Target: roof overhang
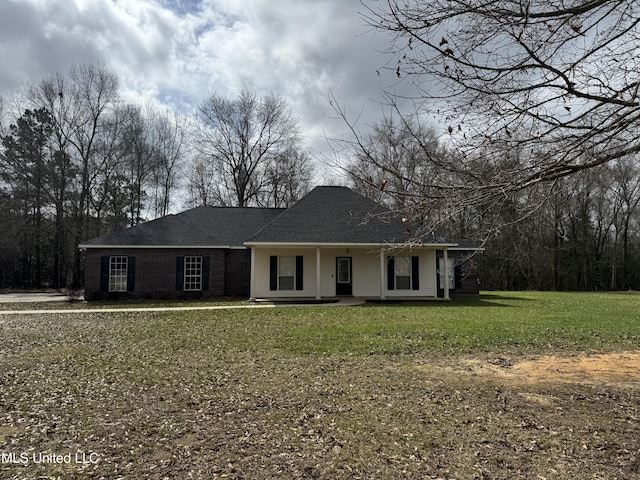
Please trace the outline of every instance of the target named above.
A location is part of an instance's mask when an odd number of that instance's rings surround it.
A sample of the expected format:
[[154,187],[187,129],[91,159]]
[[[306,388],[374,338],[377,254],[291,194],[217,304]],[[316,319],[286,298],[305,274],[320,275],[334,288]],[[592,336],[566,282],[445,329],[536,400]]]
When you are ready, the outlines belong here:
[[237,249],[246,250],[247,246],[215,245],[120,245],[98,244],[80,244],[77,248],[84,249]]
[[326,243],[318,242],[245,242],[244,245],[248,247],[267,247],[290,248],[290,247],[305,248],[391,248],[395,249],[400,248],[428,248],[432,249],[453,248],[457,247],[458,243],[415,243],[411,242],[401,243],[393,243],[389,242],[379,243],[336,243],[330,242]]

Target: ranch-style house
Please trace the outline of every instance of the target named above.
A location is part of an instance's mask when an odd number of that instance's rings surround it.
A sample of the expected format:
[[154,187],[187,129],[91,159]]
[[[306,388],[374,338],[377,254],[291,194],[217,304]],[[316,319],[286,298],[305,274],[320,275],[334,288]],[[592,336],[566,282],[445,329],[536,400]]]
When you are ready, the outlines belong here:
[[85,250],[85,298],[92,299],[127,297],[144,298],[213,298],[227,296],[261,299],[298,299],[323,300],[343,296],[361,297],[366,299],[447,298],[453,293],[479,293],[477,248],[461,240],[428,238],[414,238],[404,222],[385,208],[346,187],[318,186],[289,209],[265,208],[199,207],[86,241],[80,247]]

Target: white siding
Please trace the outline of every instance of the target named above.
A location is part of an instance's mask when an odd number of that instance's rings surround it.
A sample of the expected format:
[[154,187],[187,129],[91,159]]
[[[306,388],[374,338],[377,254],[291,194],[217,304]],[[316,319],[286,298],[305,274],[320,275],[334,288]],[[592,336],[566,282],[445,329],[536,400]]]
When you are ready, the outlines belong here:
[[[256,298],[316,297],[316,247],[282,248],[255,247],[255,294]],[[436,297],[436,282],[435,249],[414,249],[413,250],[384,252],[383,288],[386,298],[419,296],[422,297]],[[372,248],[320,248],[320,292],[322,297],[333,297],[336,293],[336,257],[352,257],[352,273],[353,293],[354,297],[380,297],[381,292],[380,265],[380,251]],[[277,256],[288,255],[303,256],[303,290],[275,291],[269,290],[270,278],[270,259],[273,255]],[[419,268],[420,290],[387,290],[387,256],[391,254],[396,255],[419,256]]]
[[[255,295],[257,298],[300,297],[315,297],[316,293],[316,250],[309,248],[293,249],[255,248]],[[303,290],[273,291],[269,290],[270,284],[270,255],[281,256],[290,255],[299,256],[303,256]]]
[[387,290],[386,267],[386,254],[385,259],[385,277],[384,282],[385,292],[385,296],[390,297],[411,297],[415,296],[426,297],[436,297],[436,289],[437,285],[436,280],[436,259],[435,250],[419,249],[415,249],[412,251],[395,251],[388,253],[399,256],[419,256],[419,290]]

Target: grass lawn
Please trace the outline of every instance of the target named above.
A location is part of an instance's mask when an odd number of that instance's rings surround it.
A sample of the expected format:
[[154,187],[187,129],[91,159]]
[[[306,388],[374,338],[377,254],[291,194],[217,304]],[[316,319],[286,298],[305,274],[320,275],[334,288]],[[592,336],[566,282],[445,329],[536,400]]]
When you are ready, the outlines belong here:
[[[640,295],[629,293],[517,293],[487,293],[480,296],[412,305],[366,305],[355,307],[285,307],[269,309],[166,312],[27,314],[0,317],[0,479],[67,479],[310,478],[325,479],[382,478],[513,479],[640,478],[640,365],[633,365],[640,352]],[[617,360],[596,372],[580,368],[561,376],[549,360],[606,359]],[[618,371],[615,363],[625,361],[628,369]]]

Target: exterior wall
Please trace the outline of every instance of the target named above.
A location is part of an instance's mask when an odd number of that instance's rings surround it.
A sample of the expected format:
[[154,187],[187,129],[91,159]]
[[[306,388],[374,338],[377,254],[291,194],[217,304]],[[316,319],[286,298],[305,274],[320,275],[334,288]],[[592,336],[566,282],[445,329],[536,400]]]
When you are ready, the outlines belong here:
[[[92,299],[127,297],[142,298],[213,298],[223,296],[249,297],[250,293],[250,250],[244,249],[112,249],[88,249],[86,253],[85,274],[85,298]],[[316,248],[255,248],[255,297],[262,298],[316,297]],[[383,278],[383,295],[388,298],[401,297],[436,297],[438,293],[442,296],[443,290],[438,291],[439,283],[436,267],[436,249],[415,249],[411,251],[385,251]],[[321,248],[320,297],[336,297],[336,257],[352,257],[352,272],[353,296],[379,298],[381,286],[379,250],[364,248]],[[101,292],[101,257],[113,255],[132,256],[136,258],[134,292]],[[209,289],[205,291],[187,292],[176,290],[176,256],[199,255],[209,257]],[[270,259],[272,255],[294,255],[303,257],[303,290],[273,291],[269,289],[270,277]],[[387,266],[386,259],[388,255],[419,256],[420,290],[387,290]],[[448,256],[461,264],[462,275],[459,288],[451,289],[450,293],[479,293],[478,272],[479,259],[477,255],[468,259],[469,252],[457,252],[449,250]]]
[[234,297],[244,297],[248,298],[250,294],[250,285],[251,259],[250,250],[246,249],[230,249],[225,251],[225,276],[224,295]]
[[[301,297],[315,297],[316,293],[316,253],[315,249],[308,248],[286,249],[277,249],[257,248],[255,251],[255,290],[254,295],[259,298],[278,298]],[[284,256],[303,256],[303,290],[290,290],[284,291],[270,290],[270,256]]]
[[480,257],[481,253],[475,253],[471,258],[468,253],[464,255],[458,254],[458,261],[461,262],[461,271],[462,275],[460,288],[454,291],[454,293],[469,294],[480,294]]
[[[258,298],[276,298],[315,297],[317,290],[316,248],[261,248],[255,247],[255,287],[254,295]],[[436,297],[436,289],[435,250],[425,249],[415,249],[411,251],[401,251],[385,252],[383,279],[383,293],[385,297]],[[381,294],[380,263],[379,250],[364,248],[347,248],[320,248],[320,297],[334,297],[336,293],[336,257],[352,257],[352,274],[353,296],[379,298]],[[294,255],[303,257],[303,289],[282,291],[270,290],[270,256]],[[420,290],[388,290],[386,273],[387,269],[386,259],[388,255],[396,255],[419,256],[419,270]]]
[[[448,258],[453,260],[456,269],[455,276],[454,288],[450,288],[450,294],[479,294],[480,290],[480,271],[479,266],[481,253],[470,251],[464,251],[448,250]],[[440,283],[440,279],[438,275],[438,296],[442,297],[444,293],[443,287]],[[437,252],[439,263],[443,256],[441,251]]]
[[[232,251],[224,249],[130,249],[100,248],[102,249],[87,249],[85,264],[85,299],[96,299],[125,297],[140,298],[212,298],[227,295],[248,295],[250,250],[234,250],[228,259],[234,267],[227,267],[227,254]],[[101,257],[114,255],[122,255],[136,258],[134,290],[129,292],[109,292],[101,291]],[[209,288],[205,291],[186,292],[176,290],[176,257],[194,255],[209,257]]]
[[437,278],[435,261],[436,257],[436,251],[432,249],[413,249],[415,250],[397,251],[392,251],[385,253],[385,276],[386,274],[386,258],[388,255],[403,256],[419,256],[419,274],[420,290],[388,290],[386,276],[384,280],[385,294],[386,298],[401,297],[436,297]]

